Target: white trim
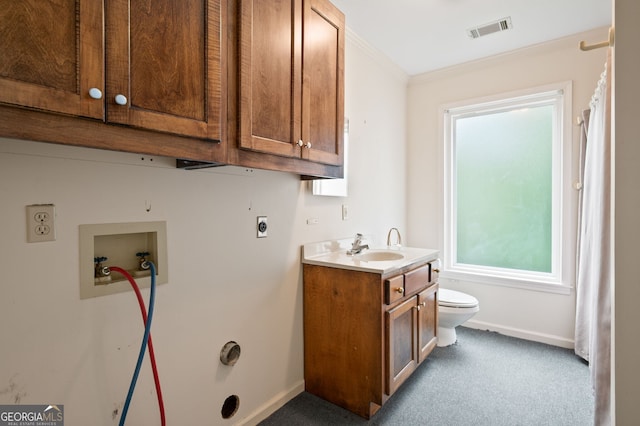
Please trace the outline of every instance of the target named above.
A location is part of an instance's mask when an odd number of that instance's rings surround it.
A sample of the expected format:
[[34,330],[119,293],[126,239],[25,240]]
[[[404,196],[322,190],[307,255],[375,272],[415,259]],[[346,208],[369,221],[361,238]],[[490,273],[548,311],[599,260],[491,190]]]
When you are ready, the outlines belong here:
[[346,41],[352,44],[364,53],[366,54],[377,63],[396,77],[400,81],[406,85],[408,84],[410,76],[387,56],[379,50],[376,49],[361,37],[348,26],[346,28]]
[[511,327],[471,319],[463,324],[464,327],[475,329],[497,332],[501,334],[526,340],[538,342],[569,349],[574,349],[574,340],[559,336],[542,333]]
[[301,380],[288,390],[286,390],[276,395],[268,401],[246,417],[240,420],[237,424],[251,426],[256,425],[267,418],[299,394],[303,392],[305,388],[305,384],[304,380]]
[[518,278],[496,277],[495,275],[471,273],[467,273],[455,271],[442,271],[439,276],[440,282],[445,286],[447,281],[454,283],[460,281],[490,285],[523,289],[528,290],[567,295],[571,293],[574,287],[561,284],[553,283],[531,279]]
[[[572,81],[558,83],[443,105],[439,108],[442,144],[443,184],[444,189],[443,196],[443,255],[444,259],[441,278],[460,279],[478,282],[565,294],[569,294],[575,281],[575,269],[572,265],[575,261],[575,220],[576,196],[570,188],[573,176],[572,163],[573,154],[572,105]],[[458,264],[455,258],[454,202],[452,189],[455,185],[453,173],[455,159],[454,146],[451,142],[454,120],[451,115],[470,115],[476,111],[482,112],[507,110],[524,102],[535,103],[538,98],[543,103],[554,103],[557,109],[554,120],[555,134],[561,138],[560,144],[553,145],[552,233],[552,273],[512,272],[506,269],[484,268]],[[549,98],[555,96],[555,101]]]
[[444,78],[448,79],[455,75],[464,75],[474,73],[480,68],[499,67],[505,62],[516,63],[521,59],[528,59],[532,57],[545,55],[549,53],[568,49],[575,50],[580,41],[587,40],[596,40],[602,37],[610,27],[610,24],[567,36],[551,40],[525,47],[482,58],[476,59],[453,65],[426,71],[422,73],[410,75],[409,86],[419,85],[426,83],[437,82]]
[[[490,104],[515,98],[535,97],[535,94],[540,93],[556,92],[563,91],[565,98],[571,100],[571,95],[572,81],[569,80],[561,82],[548,84],[531,88],[527,88],[500,93],[486,96],[478,97],[460,101],[448,103],[440,106],[440,113],[442,114],[448,110],[461,108],[465,106],[471,105]],[[571,124],[571,115],[569,118],[568,124]]]

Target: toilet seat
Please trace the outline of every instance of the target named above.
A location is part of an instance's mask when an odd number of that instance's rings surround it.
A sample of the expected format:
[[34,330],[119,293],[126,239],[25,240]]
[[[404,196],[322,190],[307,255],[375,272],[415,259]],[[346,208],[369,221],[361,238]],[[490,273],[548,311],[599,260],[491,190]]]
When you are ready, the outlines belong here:
[[465,293],[457,291],[446,289],[440,288],[438,292],[439,306],[449,307],[456,308],[470,308],[477,307],[479,304],[478,300],[474,297]]

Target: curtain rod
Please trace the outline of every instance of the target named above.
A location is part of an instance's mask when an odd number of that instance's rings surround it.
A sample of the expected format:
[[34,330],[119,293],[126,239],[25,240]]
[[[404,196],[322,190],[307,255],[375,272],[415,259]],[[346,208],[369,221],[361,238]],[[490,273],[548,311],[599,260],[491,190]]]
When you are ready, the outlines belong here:
[[609,35],[608,40],[591,45],[586,45],[585,41],[581,41],[579,45],[580,50],[587,51],[609,46],[614,47],[614,28],[610,26],[609,31]]

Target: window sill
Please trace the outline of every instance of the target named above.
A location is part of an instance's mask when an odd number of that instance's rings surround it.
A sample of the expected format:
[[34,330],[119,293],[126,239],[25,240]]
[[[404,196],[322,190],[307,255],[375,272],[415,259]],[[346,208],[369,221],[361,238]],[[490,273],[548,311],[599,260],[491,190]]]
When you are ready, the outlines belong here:
[[448,270],[449,271],[442,271],[438,277],[442,280],[446,280],[451,282],[462,281],[491,285],[551,293],[568,295],[572,293],[573,287],[565,284],[533,279],[515,278],[499,276],[474,272],[464,272]]

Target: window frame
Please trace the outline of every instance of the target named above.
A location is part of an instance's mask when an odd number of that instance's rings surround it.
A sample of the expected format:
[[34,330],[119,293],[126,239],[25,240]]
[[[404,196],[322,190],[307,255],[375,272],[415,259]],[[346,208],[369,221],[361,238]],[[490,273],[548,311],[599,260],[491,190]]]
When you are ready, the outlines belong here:
[[[443,240],[443,259],[440,277],[444,279],[468,281],[558,293],[569,294],[575,282],[575,240],[577,225],[577,192],[572,190],[574,151],[572,122],[572,82],[568,81],[523,90],[468,100],[445,105],[440,108],[442,130],[441,139],[443,146],[443,181],[444,185],[443,214],[444,221]],[[507,111],[530,105],[547,105],[552,99],[556,106],[556,116],[554,122],[554,138],[560,139],[552,146],[552,267],[550,273],[545,273],[456,263],[457,250],[455,188],[456,166],[454,132],[455,119],[460,117],[499,111]]]

